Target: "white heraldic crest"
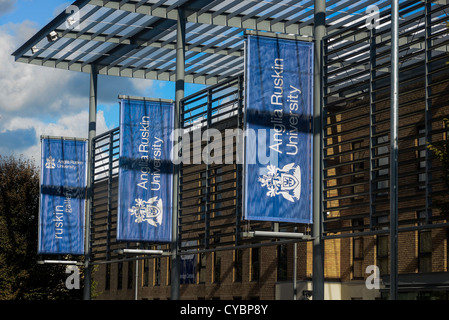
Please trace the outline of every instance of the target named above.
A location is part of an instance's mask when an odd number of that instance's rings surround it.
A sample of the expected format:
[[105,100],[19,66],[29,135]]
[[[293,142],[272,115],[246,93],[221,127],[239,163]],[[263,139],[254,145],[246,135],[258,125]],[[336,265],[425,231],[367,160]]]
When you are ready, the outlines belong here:
[[277,195],[281,195],[287,200],[293,202],[300,199],[301,187],[301,170],[299,165],[295,166],[295,163],[290,164],[286,165],[281,169],[277,168],[272,165],[267,166],[268,174],[263,176],[259,178],[259,182],[261,182],[263,188],[265,185],[268,189],[267,196],[273,197]]
[[54,169],[56,168],[55,159],[51,156],[49,156],[46,160],[45,167],[48,169]]
[[159,200],[157,196],[152,198],[147,201],[140,199],[135,199],[136,205],[129,209],[129,213],[136,218],[135,222],[139,224],[146,222],[152,226],[157,227],[162,224],[163,214],[163,203],[161,198]]

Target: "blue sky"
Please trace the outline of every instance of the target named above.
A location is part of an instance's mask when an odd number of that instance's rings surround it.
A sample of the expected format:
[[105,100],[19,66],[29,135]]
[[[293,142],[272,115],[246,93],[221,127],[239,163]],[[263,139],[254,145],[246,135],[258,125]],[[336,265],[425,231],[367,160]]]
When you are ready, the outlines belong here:
[[[16,155],[34,159],[39,165],[40,151],[40,136],[45,135],[87,138],[88,101],[89,91],[89,78],[88,74],[35,66],[15,62],[11,55],[15,50],[73,2],[63,0],[0,0],[0,59],[3,63],[0,67],[0,123],[0,156]],[[163,81],[155,81],[103,76],[99,76],[98,101],[98,118],[97,129],[98,133],[117,127],[119,123],[119,107],[117,99],[119,94],[157,98],[174,99],[175,94],[174,83]],[[186,95],[191,94],[203,86],[186,85]]]

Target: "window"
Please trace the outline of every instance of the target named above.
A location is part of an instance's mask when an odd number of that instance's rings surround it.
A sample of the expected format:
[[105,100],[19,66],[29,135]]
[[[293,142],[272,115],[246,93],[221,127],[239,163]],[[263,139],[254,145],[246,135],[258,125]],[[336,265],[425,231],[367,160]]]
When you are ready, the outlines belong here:
[[108,262],[108,264],[106,264],[105,277],[105,290],[110,290],[110,280],[111,270],[111,266]]
[[154,263],[154,276],[153,285],[156,286],[160,286],[161,284],[161,259],[160,257],[153,259]]
[[142,286],[144,287],[148,287],[149,283],[149,261],[148,259],[144,259],[143,262],[143,269]]
[[378,144],[377,153],[378,157],[379,155],[378,161],[378,165],[379,169],[377,175],[380,181],[377,182],[377,188],[380,192],[376,195],[383,196],[388,195],[389,182],[388,178],[389,172],[389,148],[388,141],[389,143],[388,135],[384,135],[377,138],[377,146]]
[[416,212],[416,216],[418,224],[419,225],[425,225],[427,222],[427,215],[426,210],[421,210]]
[[123,262],[119,262],[117,265],[118,269],[117,274],[117,289],[120,290],[122,289],[123,277]]
[[[352,248],[353,276],[354,279],[360,279],[364,277],[363,263],[364,257],[364,245],[362,237],[354,237],[352,241]],[[351,219],[351,223],[353,227],[353,232],[364,232],[364,219]]]
[[283,281],[287,280],[287,269],[288,261],[287,246],[288,245],[284,244],[283,245],[279,245],[277,249],[277,255],[278,261],[277,266],[278,264],[277,275],[277,280],[279,281]]
[[201,253],[199,254],[198,255],[198,262],[197,266],[199,283],[203,285],[206,281],[206,255],[205,253]]
[[354,173],[352,176],[352,183],[355,184],[352,188],[353,188],[354,200],[360,200],[364,197],[356,194],[365,193],[365,185],[363,184],[364,178],[364,169],[363,153],[362,149],[363,139],[352,143],[352,151],[353,149],[352,158],[353,163],[352,166],[352,172]]
[[128,264],[127,282],[127,289],[132,289],[133,279],[133,261],[129,261]]
[[425,173],[426,167],[426,131],[424,126],[419,126],[417,129],[418,133],[417,144],[418,148],[417,155],[418,161],[419,159],[418,166],[418,190],[422,190],[426,188],[426,171]]
[[389,220],[389,216],[379,216],[374,218],[378,227],[382,230],[388,230],[390,225]]
[[[197,278],[198,283],[203,284],[206,282],[206,253],[199,253],[197,256],[196,266]],[[199,247],[204,246],[205,244],[205,234],[199,234],[199,240],[197,240],[197,243]]]
[[363,232],[364,230],[364,222],[363,218],[359,219],[352,219],[351,222],[353,228],[352,231],[355,232]]
[[197,199],[199,218],[201,220],[205,220],[207,212],[207,208],[206,206],[208,201],[207,200],[207,187],[206,172],[202,172],[198,174],[198,179],[199,177],[198,183],[201,191],[201,196]]
[[171,258],[166,258],[167,260],[167,285],[170,285],[171,283]]
[[390,274],[389,273],[389,266],[388,262],[389,252],[389,236],[383,235],[377,237],[377,265],[379,268],[380,275]]
[[212,201],[214,201],[214,217],[218,217],[221,215],[221,211],[217,209],[223,208],[222,207],[222,203],[223,195],[222,193],[217,193],[211,196],[213,197]]
[[[213,282],[216,283],[220,283],[221,267],[221,253],[220,251],[217,251],[213,252]],[[220,243],[220,234],[218,233],[214,235],[214,244],[217,245]]]
[[359,237],[357,238],[353,238],[353,278],[356,279],[360,279],[364,277],[363,262],[364,255],[363,244],[363,238]]
[[419,246],[418,253],[419,251],[418,260],[418,272],[423,273],[427,273],[432,272],[432,245],[431,230],[418,230],[418,240]]
[[[432,272],[432,245],[431,230],[418,230],[418,272],[425,273]],[[421,210],[416,212],[416,217],[419,225],[425,225],[427,218],[427,214],[425,210]]]
[[251,257],[250,264],[251,262],[250,269],[250,281],[258,281],[259,279],[260,271],[259,248],[251,248],[250,253],[251,253]]
[[218,193],[216,192],[221,191],[222,187],[223,178],[222,174],[223,172],[223,168],[217,168],[214,170],[212,170],[212,190],[213,194],[211,196],[213,204],[214,213],[213,214],[214,217],[217,217],[221,215],[221,211],[218,209],[222,208],[222,201],[223,197],[222,193]]
[[241,282],[242,280],[243,260],[243,251],[240,249],[234,251],[234,282]]

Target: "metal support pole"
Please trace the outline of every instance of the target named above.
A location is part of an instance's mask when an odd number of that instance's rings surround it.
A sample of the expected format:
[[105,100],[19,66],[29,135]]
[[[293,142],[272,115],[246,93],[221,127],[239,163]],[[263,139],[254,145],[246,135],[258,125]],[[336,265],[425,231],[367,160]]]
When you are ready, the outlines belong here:
[[326,10],[325,0],[315,0],[314,29],[315,50],[314,65],[314,114],[313,163],[313,233],[313,275],[312,279],[313,289],[313,300],[324,300],[324,243],[322,242],[321,235],[322,230],[321,225],[322,221],[321,216],[322,212],[321,208],[322,204],[322,142],[322,118],[321,120],[322,98],[322,40],[325,34]]
[[297,300],[297,244],[295,241],[294,246],[294,258],[293,269],[294,267],[293,274],[293,300]]
[[397,277],[398,267],[398,178],[398,130],[399,86],[399,63],[398,59],[399,49],[399,14],[398,10],[399,6],[398,0],[392,0],[391,3],[391,88],[391,102],[390,113],[391,117],[390,130],[390,256],[390,300],[396,300],[398,291],[398,281]]
[[369,191],[370,230],[374,230],[373,226],[377,224],[377,218],[375,217],[376,209],[376,197],[375,192],[377,183],[375,180],[378,174],[374,167],[376,167],[375,163],[377,139],[375,138],[376,132],[376,87],[377,73],[376,69],[377,65],[376,55],[377,57],[376,34],[376,28],[371,28],[370,33],[370,73],[369,96],[370,101],[369,104],[370,121],[369,134],[369,172],[370,176]]
[[[430,0],[426,0],[425,5],[425,88],[425,143],[432,143],[432,137],[431,133],[432,123],[431,124],[432,114],[431,107],[432,103],[431,94],[432,94],[431,85],[431,79],[432,79],[430,66],[432,55],[432,40],[431,36],[432,32],[432,17],[431,13],[432,9],[432,3]],[[426,178],[425,181],[426,217],[426,224],[430,224],[430,219],[432,215],[432,182],[431,184],[432,175],[431,171],[432,167],[431,154],[430,149],[426,147],[425,152],[425,174]]]
[[[179,211],[178,207],[179,197],[179,164],[174,165],[173,186],[173,210],[172,233],[171,256],[171,300],[179,300],[180,296],[180,258],[178,252],[178,217]],[[186,25],[186,21],[183,8],[179,8],[178,11],[177,34],[176,63],[176,92],[175,115],[174,123],[175,125],[175,130],[179,128],[180,124],[181,106],[181,101],[184,97],[185,77],[185,45]]]
[[139,261],[137,258],[135,261],[136,265],[135,266],[135,297],[134,297],[137,302],[138,299],[138,281],[139,265]]
[[[293,251],[294,249],[293,256],[293,300],[297,300],[297,248],[298,246],[296,241],[294,244]],[[295,226],[295,231],[296,233],[297,229]]]
[[91,279],[90,250],[90,222],[92,210],[93,184],[93,149],[94,151],[93,141],[96,136],[97,106],[98,71],[95,65],[92,68],[90,75],[90,84],[89,107],[88,143],[87,180],[87,193],[85,227],[85,259],[84,282],[83,300],[91,300]]

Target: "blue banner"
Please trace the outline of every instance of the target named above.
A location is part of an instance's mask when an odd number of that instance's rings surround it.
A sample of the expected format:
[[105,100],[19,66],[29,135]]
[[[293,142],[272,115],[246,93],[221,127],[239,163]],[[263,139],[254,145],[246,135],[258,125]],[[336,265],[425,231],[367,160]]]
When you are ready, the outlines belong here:
[[312,223],[312,205],[313,139],[312,123],[313,109],[313,43],[256,36],[248,36],[246,56],[246,119],[244,212],[246,220],[275,221],[301,223]]
[[87,141],[71,140],[60,138],[43,138],[41,144],[41,183],[38,243],[38,254],[63,254],[84,255],[85,210],[87,165],[86,163]]
[[120,115],[120,151],[119,174],[119,186],[117,236],[117,241],[167,242],[171,242],[172,224],[172,207],[173,165],[171,153],[172,146],[170,136],[174,129],[174,104],[158,101],[122,99]]

